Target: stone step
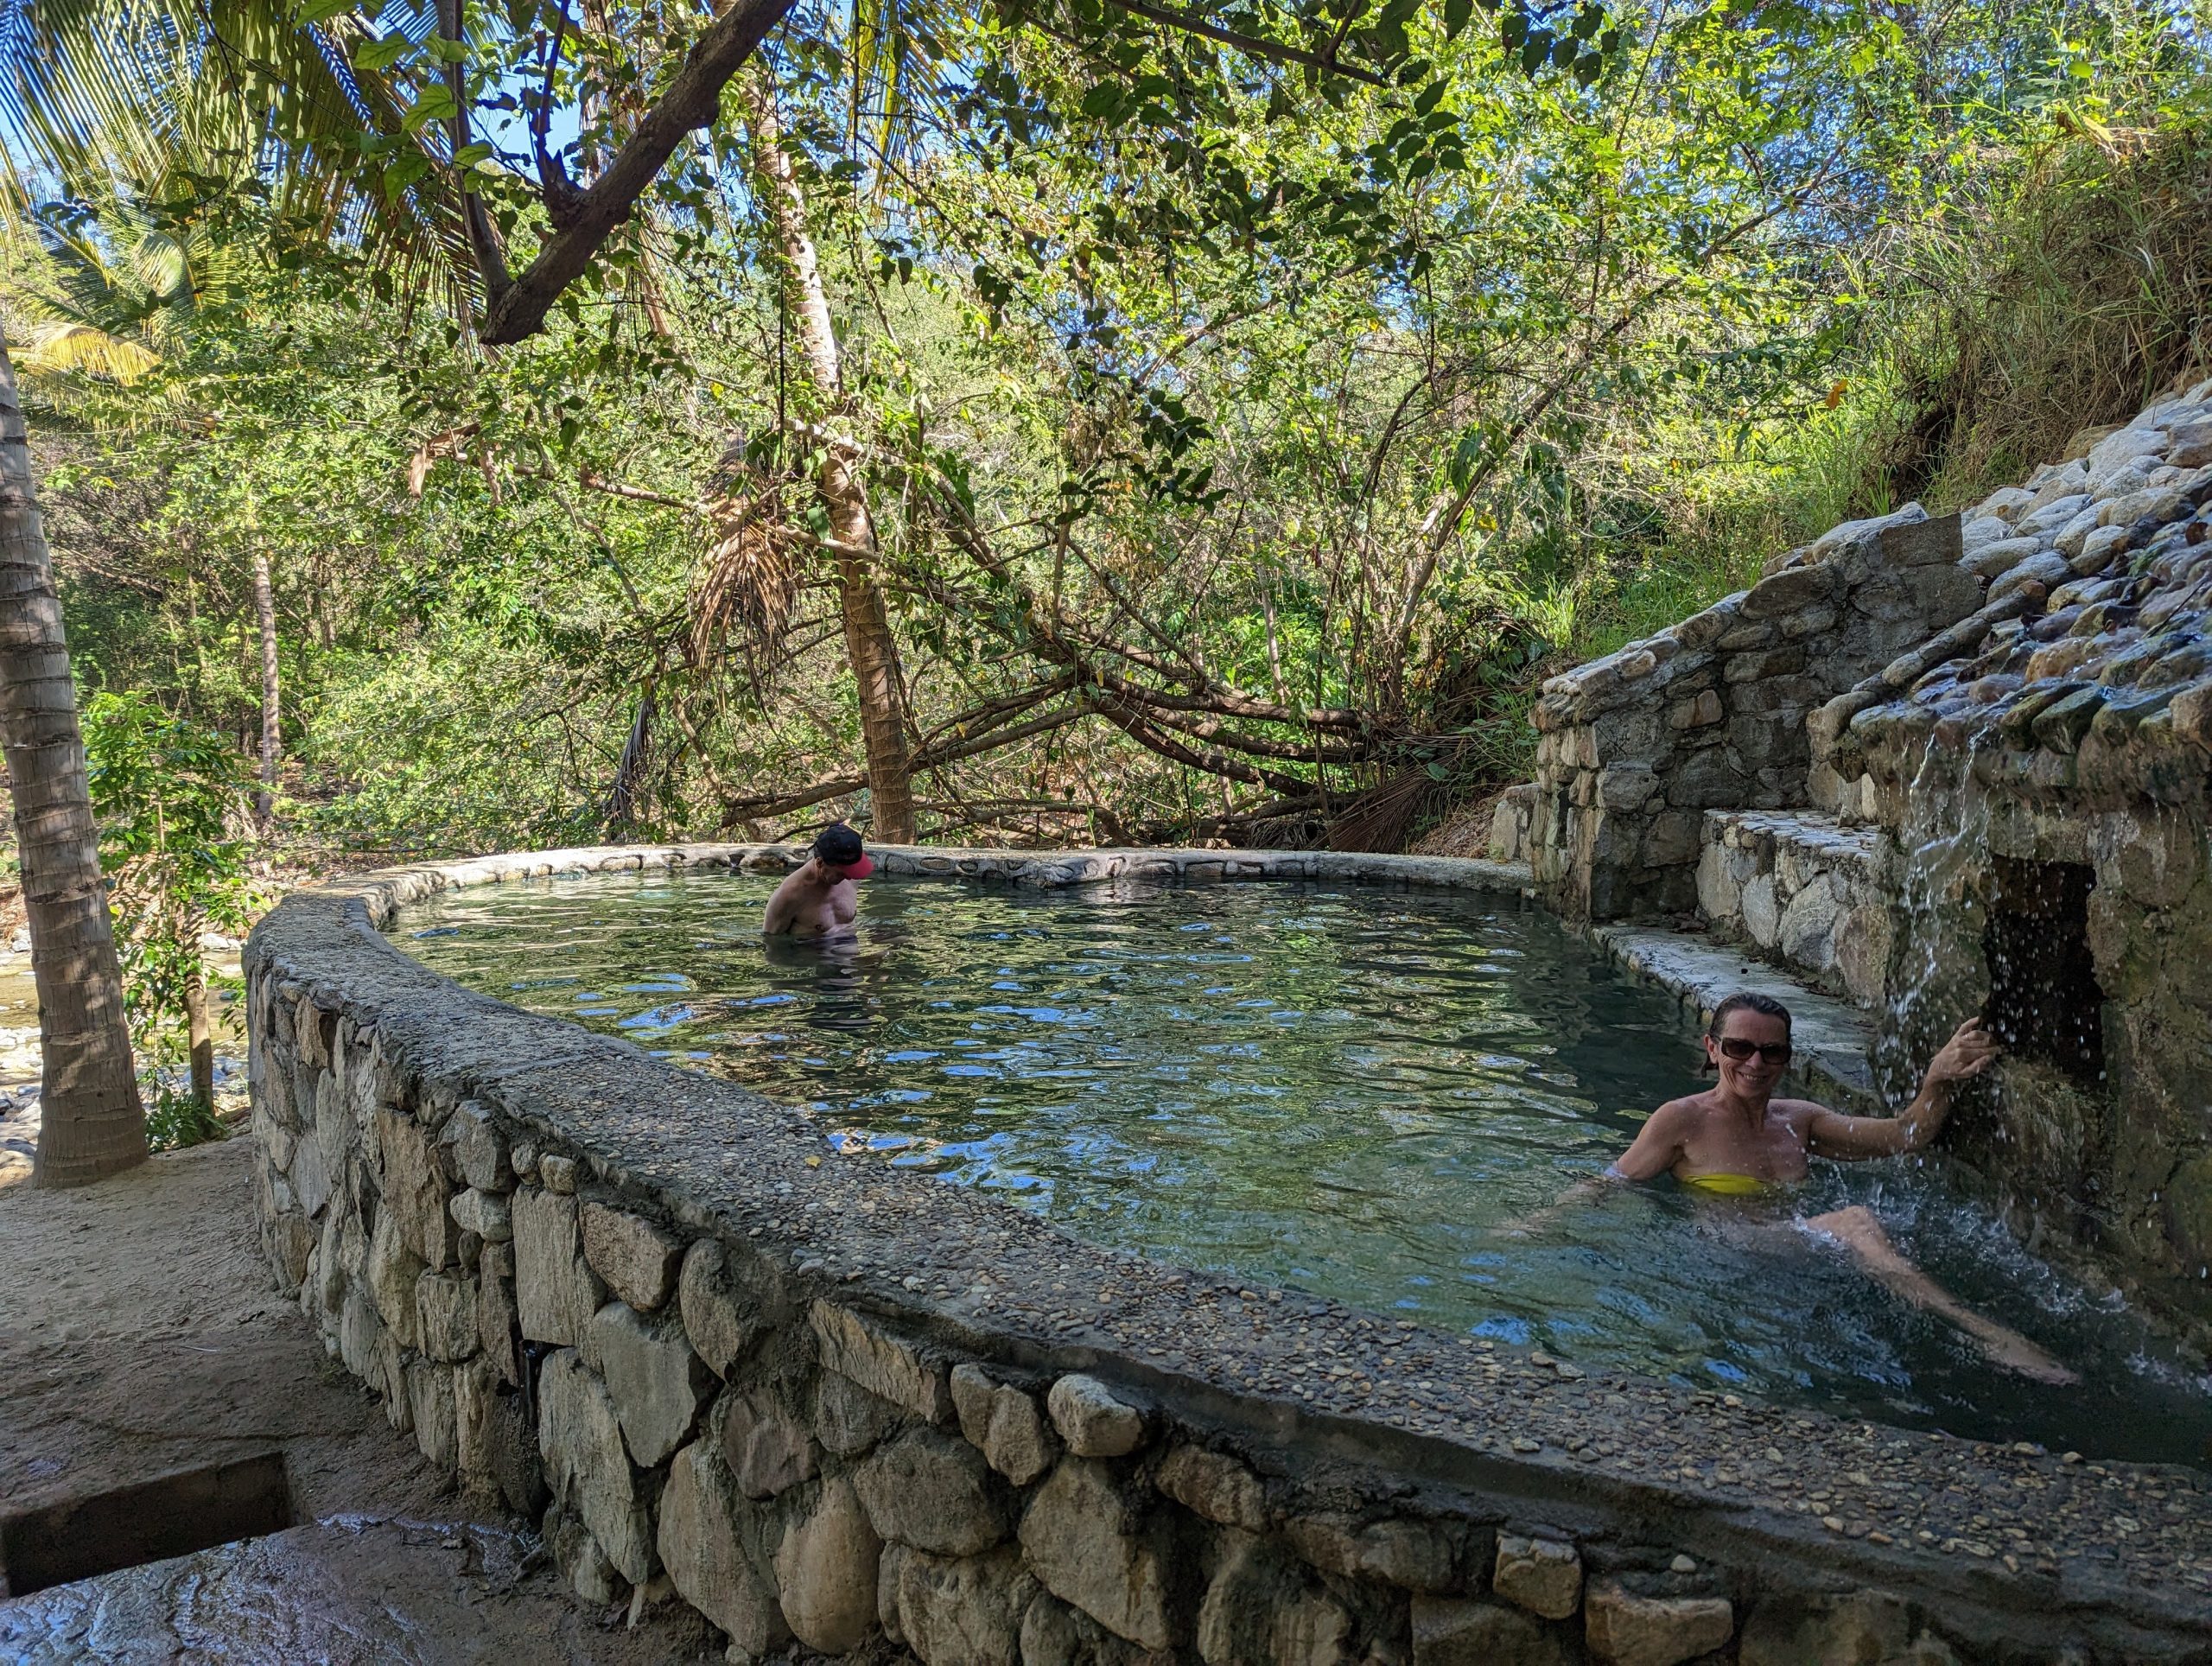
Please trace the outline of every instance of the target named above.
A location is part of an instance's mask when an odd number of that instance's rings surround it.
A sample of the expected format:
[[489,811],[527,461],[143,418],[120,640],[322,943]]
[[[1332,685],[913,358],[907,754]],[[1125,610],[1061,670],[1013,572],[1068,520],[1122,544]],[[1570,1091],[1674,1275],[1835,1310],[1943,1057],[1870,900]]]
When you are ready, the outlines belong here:
[[1872,1009],[1882,1002],[1891,932],[1887,897],[1878,881],[1877,830],[1846,825],[1819,811],[1708,810],[1703,819],[1697,886],[1699,910],[1713,933],[1826,991]]
[[1810,1096],[1855,1114],[1878,1111],[1883,1108],[1870,1061],[1874,1031],[1870,1019],[1845,1001],[1815,991],[1732,946],[1700,935],[1641,925],[1602,925],[1592,928],[1593,938],[1615,961],[1677,995],[1704,1021],[1722,999],[1737,993],[1763,993],[1781,1001],[1791,1012],[1795,1059],[1791,1074]]

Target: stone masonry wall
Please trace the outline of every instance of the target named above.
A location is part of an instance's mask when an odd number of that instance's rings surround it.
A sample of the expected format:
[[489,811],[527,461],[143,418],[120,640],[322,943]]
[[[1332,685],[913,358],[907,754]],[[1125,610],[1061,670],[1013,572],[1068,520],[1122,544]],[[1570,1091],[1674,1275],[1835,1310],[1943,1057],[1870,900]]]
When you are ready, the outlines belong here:
[[2212,1331],[2212,381],[2155,403],[2127,424],[2078,436],[2073,455],[1993,494],[1968,516],[1966,563],[1991,582],[1983,609],[1814,715],[1815,743],[1842,812],[1878,830],[1877,867],[1898,906],[1890,982],[1899,996],[1878,1061],[1891,1087],[1960,1014],[1986,1010],[1994,989],[1988,938],[2009,872],[2032,863],[2087,883],[2086,919],[2035,926],[2042,962],[2056,970],[2086,957],[2091,976],[2066,1002],[2101,1034],[2099,1058],[2059,1069],[2027,1035],[1991,1089],[1969,1096],[1948,1138],[1953,1151],[1992,1175],[2012,1199],[2023,1229],[2096,1242],[2164,1307]]
[[1707,811],[1696,880],[1700,912],[1719,936],[1744,943],[1828,993],[1847,995],[1861,1007],[1874,1008],[1882,1002],[1891,944],[1891,897],[1876,870],[1876,836],[1871,829],[1843,827],[1833,818],[1806,812]]
[[[787,862],[790,852],[716,849],[564,853],[402,871],[296,895],[258,925],[246,953],[258,1220],[271,1266],[345,1364],[466,1493],[535,1519],[565,1577],[592,1602],[684,1600],[728,1637],[731,1659],[895,1646],[929,1665],[1470,1666],[1592,1660],[1652,1666],[1708,1657],[1762,1666],[1839,1658],[1892,1665],[2039,1659],[2053,1638],[2076,1639],[2078,1660],[2212,1660],[2212,1510],[2198,1510],[2139,1557],[2063,1545],[2066,1529],[2196,1491],[2165,1475],[1831,1421],[1617,1377],[1592,1379],[1568,1363],[1092,1249],[975,1192],[839,1156],[801,1113],[458,988],[393,950],[378,930],[400,903],[449,884],[658,862]],[[1221,853],[1080,853],[1028,858],[891,849],[886,869],[995,872],[1042,883],[1224,874]],[[1494,887],[1512,875],[1484,864],[1239,854],[1251,876],[1318,871]]]
[[[1985,939],[1999,888],[1999,861],[2057,864],[2088,876],[2085,942],[2095,985],[2077,1000],[2093,1008],[2103,1037],[2100,1070],[2085,1079],[2022,1058],[2000,1067],[1999,1091],[1969,1097],[1950,1139],[1954,1150],[2002,1182],[2030,1234],[2047,1230],[2100,1243],[2212,1337],[2204,1269],[2212,1264],[2212,662],[2199,642],[2182,641],[2165,662],[2183,682],[2150,676],[2131,686],[2055,678],[2047,688],[2005,690],[2003,673],[1954,680],[1951,699],[1874,707],[1847,730],[1865,804],[1881,831],[1884,882],[1900,900],[1891,982],[1903,992],[1877,1063],[1892,1086],[1955,1014],[1985,1010],[1993,985]],[[2033,655],[2043,645],[2027,632],[1999,641],[1992,653]],[[1998,710],[1969,690],[1993,685]],[[2053,964],[2064,950],[2053,927]]]
[[[1831,702],[1812,718],[1812,803],[1852,821],[1882,820],[1864,756],[1865,723],[1891,725],[1881,709],[1900,700],[1958,706],[1959,667],[1984,661],[1976,703],[1993,718],[2011,714],[2020,741],[2056,695],[2075,696],[2074,704],[2042,719],[2044,732],[2061,731],[2054,753],[2070,751],[2063,729],[2083,728],[2102,704],[2116,707],[2103,726],[2150,715],[2157,690],[2177,690],[2212,668],[2202,626],[2212,601],[2212,551],[2203,548],[2200,506],[2212,499],[2212,380],[2147,408],[2131,423],[2083,432],[2067,460],[2038,467],[2022,486],[2003,487],[1961,514],[1962,565],[1988,586],[1982,608]],[[2124,690],[2127,697],[2113,699],[2098,688]]]
[[1656,635],[1547,682],[1534,714],[1538,739],[1532,862],[1539,886],[1569,916],[1599,919],[1686,911],[1694,906],[1703,812],[1718,808],[1782,808],[1808,802],[1807,717],[1817,708],[1977,607],[1982,584],[1961,566],[1959,518],[1929,519],[1916,504],[1880,520],[1842,525],[1812,545],[1778,556],[1758,583]]
[[[2027,1052],[2000,1064],[1996,1086],[1965,1096],[1947,1138],[1951,1153],[2001,1185],[2022,1237],[2033,1243],[2047,1234],[2094,1243],[2152,1304],[2193,1329],[2200,1345],[2212,1346],[2212,1305],[2205,1278],[2212,1262],[2212,857],[2204,798],[2150,811],[2139,804],[2089,808],[2052,799],[1989,801],[1966,759],[1897,758],[1878,744],[1872,757],[1878,792],[1894,806],[1907,842],[1927,852],[1916,864],[1893,850],[1891,872],[1904,896],[1891,977],[1903,995],[1877,1056],[1878,1074],[1894,1090],[1959,1014],[1988,1011],[1993,982],[1985,937],[2000,893],[2000,859],[2085,869],[2090,880],[2085,938],[2095,987],[2075,999],[2101,1027],[2101,1058],[2094,1071],[2069,1073]],[[2062,964],[2067,948],[2055,923],[2047,937],[2050,964]],[[1999,773],[2033,766],[1996,751],[1982,757]],[[1911,770],[1917,802],[1911,814],[1902,806],[1904,770]]]

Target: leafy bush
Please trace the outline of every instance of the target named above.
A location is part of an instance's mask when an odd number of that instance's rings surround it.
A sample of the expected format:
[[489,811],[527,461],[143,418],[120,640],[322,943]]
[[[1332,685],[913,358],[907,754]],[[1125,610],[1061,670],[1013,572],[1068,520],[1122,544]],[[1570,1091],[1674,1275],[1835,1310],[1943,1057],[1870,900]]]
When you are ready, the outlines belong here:
[[202,934],[211,930],[237,934],[248,927],[261,901],[245,863],[244,827],[253,782],[245,760],[225,737],[168,713],[138,694],[98,693],[87,699],[82,715],[92,807],[101,823],[101,855],[108,880],[132,1040],[153,1103],[149,1137],[179,1145],[210,1136],[212,1110],[197,1092],[187,1092],[188,1110],[165,1079],[187,1056],[194,1006],[205,1024],[208,991]]

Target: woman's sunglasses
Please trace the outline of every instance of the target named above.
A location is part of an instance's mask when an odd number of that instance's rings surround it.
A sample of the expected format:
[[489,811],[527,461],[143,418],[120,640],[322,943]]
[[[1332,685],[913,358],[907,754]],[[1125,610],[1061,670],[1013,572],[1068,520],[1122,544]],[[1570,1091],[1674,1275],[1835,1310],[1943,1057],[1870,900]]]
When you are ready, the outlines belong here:
[[1793,1055],[1790,1044],[1758,1044],[1745,1039],[1731,1037],[1716,1039],[1716,1044],[1721,1053],[1732,1061],[1740,1062],[1747,1061],[1756,1053],[1766,1063],[1778,1066],[1786,1065]]

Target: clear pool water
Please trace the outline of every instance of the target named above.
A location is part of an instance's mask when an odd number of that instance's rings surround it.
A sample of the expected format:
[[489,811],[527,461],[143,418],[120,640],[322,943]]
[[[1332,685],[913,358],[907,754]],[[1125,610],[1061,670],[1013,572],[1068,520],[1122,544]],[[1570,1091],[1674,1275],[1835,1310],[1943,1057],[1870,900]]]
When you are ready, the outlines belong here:
[[[1934,1173],[1903,1163],[1817,1165],[1811,1183],[1781,1204],[1709,1199],[1661,1182],[1568,1205],[1526,1237],[1503,1233],[1622,1150],[1650,1107],[1697,1086],[1694,1032],[1672,998],[1618,972],[1546,913],[1516,900],[1273,883],[1073,893],[876,878],[862,887],[861,938],[846,947],[764,943],[757,925],[772,881],[718,872],[544,881],[456,890],[408,911],[391,935],[435,969],[521,1006],[630,1038],[653,1052],[817,1110],[832,1143],[994,1192],[1087,1239],[1547,1349],[1591,1369],[1618,1368],[1880,1419],[2116,1456],[2204,1461],[2212,1406],[2192,1366],[2130,1315],[2025,1254],[1989,1214],[1943,1192]],[[1902,1248],[1964,1298],[2023,1331],[2082,1375],[2078,1389],[2036,1386],[1989,1365],[1958,1332],[1872,1285],[1790,1221],[1854,1201],[1872,1207]]]

